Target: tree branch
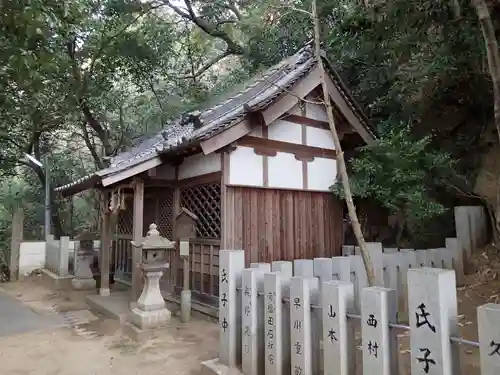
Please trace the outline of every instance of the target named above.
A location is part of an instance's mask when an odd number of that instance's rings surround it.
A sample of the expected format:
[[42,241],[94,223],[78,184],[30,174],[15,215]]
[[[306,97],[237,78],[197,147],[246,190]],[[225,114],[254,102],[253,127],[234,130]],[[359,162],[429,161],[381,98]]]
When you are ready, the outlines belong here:
[[309,17],[313,17],[313,14],[310,12],[306,10],[289,5],[285,5],[279,6],[271,5],[270,8],[273,9],[279,10],[281,9],[285,9],[305,14],[309,16]]
[[80,127],[81,128],[83,133],[82,138],[83,138],[86,145],[94,160],[95,164],[98,169],[102,169],[105,167],[104,166],[101,159],[98,154],[94,144],[91,142],[87,128],[87,122],[83,121]]
[[242,17],[241,14],[236,6],[234,2],[231,1],[229,4],[224,5],[224,7],[232,12],[236,17],[238,21],[241,21]]
[[122,34],[130,27],[136,23],[139,19],[153,10],[157,9],[166,5],[162,3],[157,4],[150,6],[142,12],[137,15],[134,19],[125,25],[119,30],[114,34],[102,41],[98,50],[94,55],[91,60],[89,67],[85,75],[84,80],[87,81],[92,74],[95,64],[98,60],[104,49],[110,45],[114,40]]
[[238,23],[238,20],[229,19],[225,19],[225,20],[218,21],[216,25],[216,27],[223,26],[221,25],[228,24],[233,24]]
[[233,54],[230,51],[226,50],[221,54],[216,56],[210,60],[199,69],[195,72],[191,74],[178,77],[180,79],[195,79],[199,77],[200,76],[214,65],[223,59]]
[[217,24],[213,25],[209,23],[204,19],[197,16],[194,11],[190,0],[185,0],[186,5],[187,9],[187,13],[177,6],[172,4],[170,0],[166,0],[165,4],[171,8],[175,12],[180,16],[192,22],[207,34],[215,38],[223,40],[227,45],[226,51],[233,55],[243,55],[245,52],[244,48],[233,40],[229,34],[222,30],[217,27]]
[[106,156],[111,156],[113,153],[113,148],[109,139],[108,132],[101,124],[99,120],[97,120],[88,105],[85,99],[79,98],[79,104],[81,109],[87,122],[96,133],[100,140],[104,148]]

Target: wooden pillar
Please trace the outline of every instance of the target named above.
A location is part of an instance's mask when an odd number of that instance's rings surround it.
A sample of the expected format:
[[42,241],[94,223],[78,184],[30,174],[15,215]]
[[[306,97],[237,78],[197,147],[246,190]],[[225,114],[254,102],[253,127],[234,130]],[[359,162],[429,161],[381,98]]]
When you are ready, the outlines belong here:
[[[225,152],[221,152],[221,165],[222,169],[221,178],[221,209],[220,213],[221,217],[221,231],[220,235],[221,241],[220,249],[227,249],[227,236],[228,232],[227,228],[226,207],[226,201],[225,203],[227,192],[226,182],[228,181],[229,173],[229,154]],[[210,277],[212,277],[211,270],[210,268]]]
[[[178,213],[179,215],[181,204],[181,193],[180,188],[176,187],[174,188],[173,197],[172,224],[173,230],[173,238],[176,242],[176,250],[174,254],[172,254],[170,267],[171,273],[171,292],[173,295],[176,294],[176,289],[178,281],[178,271],[180,267],[181,261],[179,257],[179,250],[180,243],[177,235],[176,220]],[[178,169],[176,166],[176,177]]]
[[109,211],[108,202],[106,193],[103,192],[101,202],[102,207],[101,212],[101,218],[102,222],[101,231],[101,245],[99,261],[100,273],[100,281],[99,294],[102,296],[110,296],[109,279],[110,257],[111,233],[111,214]]
[[[134,182],[133,216],[133,240],[137,242],[141,242],[143,237],[143,229],[144,225],[143,221],[144,211],[144,183],[142,179],[135,179]],[[142,290],[142,272],[139,267],[142,255],[140,248],[132,247],[132,279],[131,302],[135,303],[138,299]]]

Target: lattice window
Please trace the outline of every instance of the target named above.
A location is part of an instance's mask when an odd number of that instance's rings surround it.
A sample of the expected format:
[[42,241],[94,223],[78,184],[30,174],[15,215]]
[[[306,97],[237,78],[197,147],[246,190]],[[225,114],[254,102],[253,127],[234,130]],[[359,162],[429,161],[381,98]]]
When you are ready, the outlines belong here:
[[221,193],[220,184],[206,184],[190,188],[182,189],[181,194],[181,206],[184,207],[197,215],[198,219],[197,226],[196,228],[198,237],[207,238],[220,238],[221,228]]
[[157,213],[158,209],[158,197],[154,194],[150,194],[150,197],[146,196],[143,203],[144,207],[143,208],[143,236],[146,236],[150,226],[153,222],[158,226],[162,224],[159,222]]
[[127,197],[125,208],[126,206],[126,210],[119,210],[118,216],[117,229],[117,234],[122,234],[131,235],[133,230],[133,199],[128,199]]
[[173,238],[173,191],[168,191],[163,196],[159,196],[158,203],[158,223],[159,221],[158,229],[162,236],[171,239]]

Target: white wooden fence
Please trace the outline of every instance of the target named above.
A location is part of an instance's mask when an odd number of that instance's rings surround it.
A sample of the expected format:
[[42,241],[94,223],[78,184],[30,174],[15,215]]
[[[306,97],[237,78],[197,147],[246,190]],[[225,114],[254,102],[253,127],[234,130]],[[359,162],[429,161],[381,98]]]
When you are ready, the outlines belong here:
[[69,237],[62,236],[59,240],[55,240],[53,235],[49,235],[45,244],[46,248],[45,257],[45,268],[51,272],[59,276],[64,277],[68,276],[69,256],[69,245],[70,241]]
[[[220,332],[219,359],[203,362],[204,372],[237,373],[239,368],[244,375],[317,375],[355,375],[362,366],[362,375],[399,375],[397,330],[410,330],[411,374],[429,374],[452,375],[461,374],[457,343],[480,347],[481,375],[500,375],[500,305],[488,304],[478,308],[478,322],[479,344],[458,338],[457,305],[455,271],[435,268],[415,268],[407,270],[406,281],[408,293],[407,311],[409,316],[409,327],[397,322],[397,294],[395,290],[378,286],[363,288],[360,293],[360,312],[356,311],[355,302],[356,287],[351,281],[331,280],[338,277],[348,278],[350,257],[343,257],[335,266],[326,260],[262,263],[252,264],[250,269],[245,269],[244,250],[221,250],[219,267],[219,316]],[[362,365],[357,363],[353,321],[361,321],[361,337]],[[382,281],[379,273],[377,280]]]
[[[78,260],[77,254],[79,247],[79,241],[70,240],[69,237],[62,236],[60,240],[54,240],[53,235],[50,235],[46,242],[42,243],[45,247],[45,259],[44,268],[61,277],[67,277],[76,269]],[[100,247],[100,240],[93,240],[93,247],[94,251],[99,251]]]

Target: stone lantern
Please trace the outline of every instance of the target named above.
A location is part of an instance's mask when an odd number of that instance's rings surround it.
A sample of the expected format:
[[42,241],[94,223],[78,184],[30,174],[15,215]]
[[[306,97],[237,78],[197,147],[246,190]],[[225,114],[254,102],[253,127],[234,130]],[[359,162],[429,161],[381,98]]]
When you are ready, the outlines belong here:
[[132,241],[132,246],[141,248],[142,254],[142,261],[140,267],[144,274],[145,280],[143,290],[137,302],[137,307],[132,310],[132,321],[139,329],[150,329],[163,326],[171,317],[171,313],[167,308],[160,290],[159,281],[165,269],[169,267],[167,261],[167,253],[175,248],[175,242],[161,236],[157,229],[156,224],[151,224],[148,231],[147,236],[143,238],[141,242]]
[[91,268],[94,256],[94,241],[95,237],[90,231],[84,231],[75,238],[75,248],[74,255],[75,275],[71,282],[74,289],[79,290],[93,289],[97,286]]

